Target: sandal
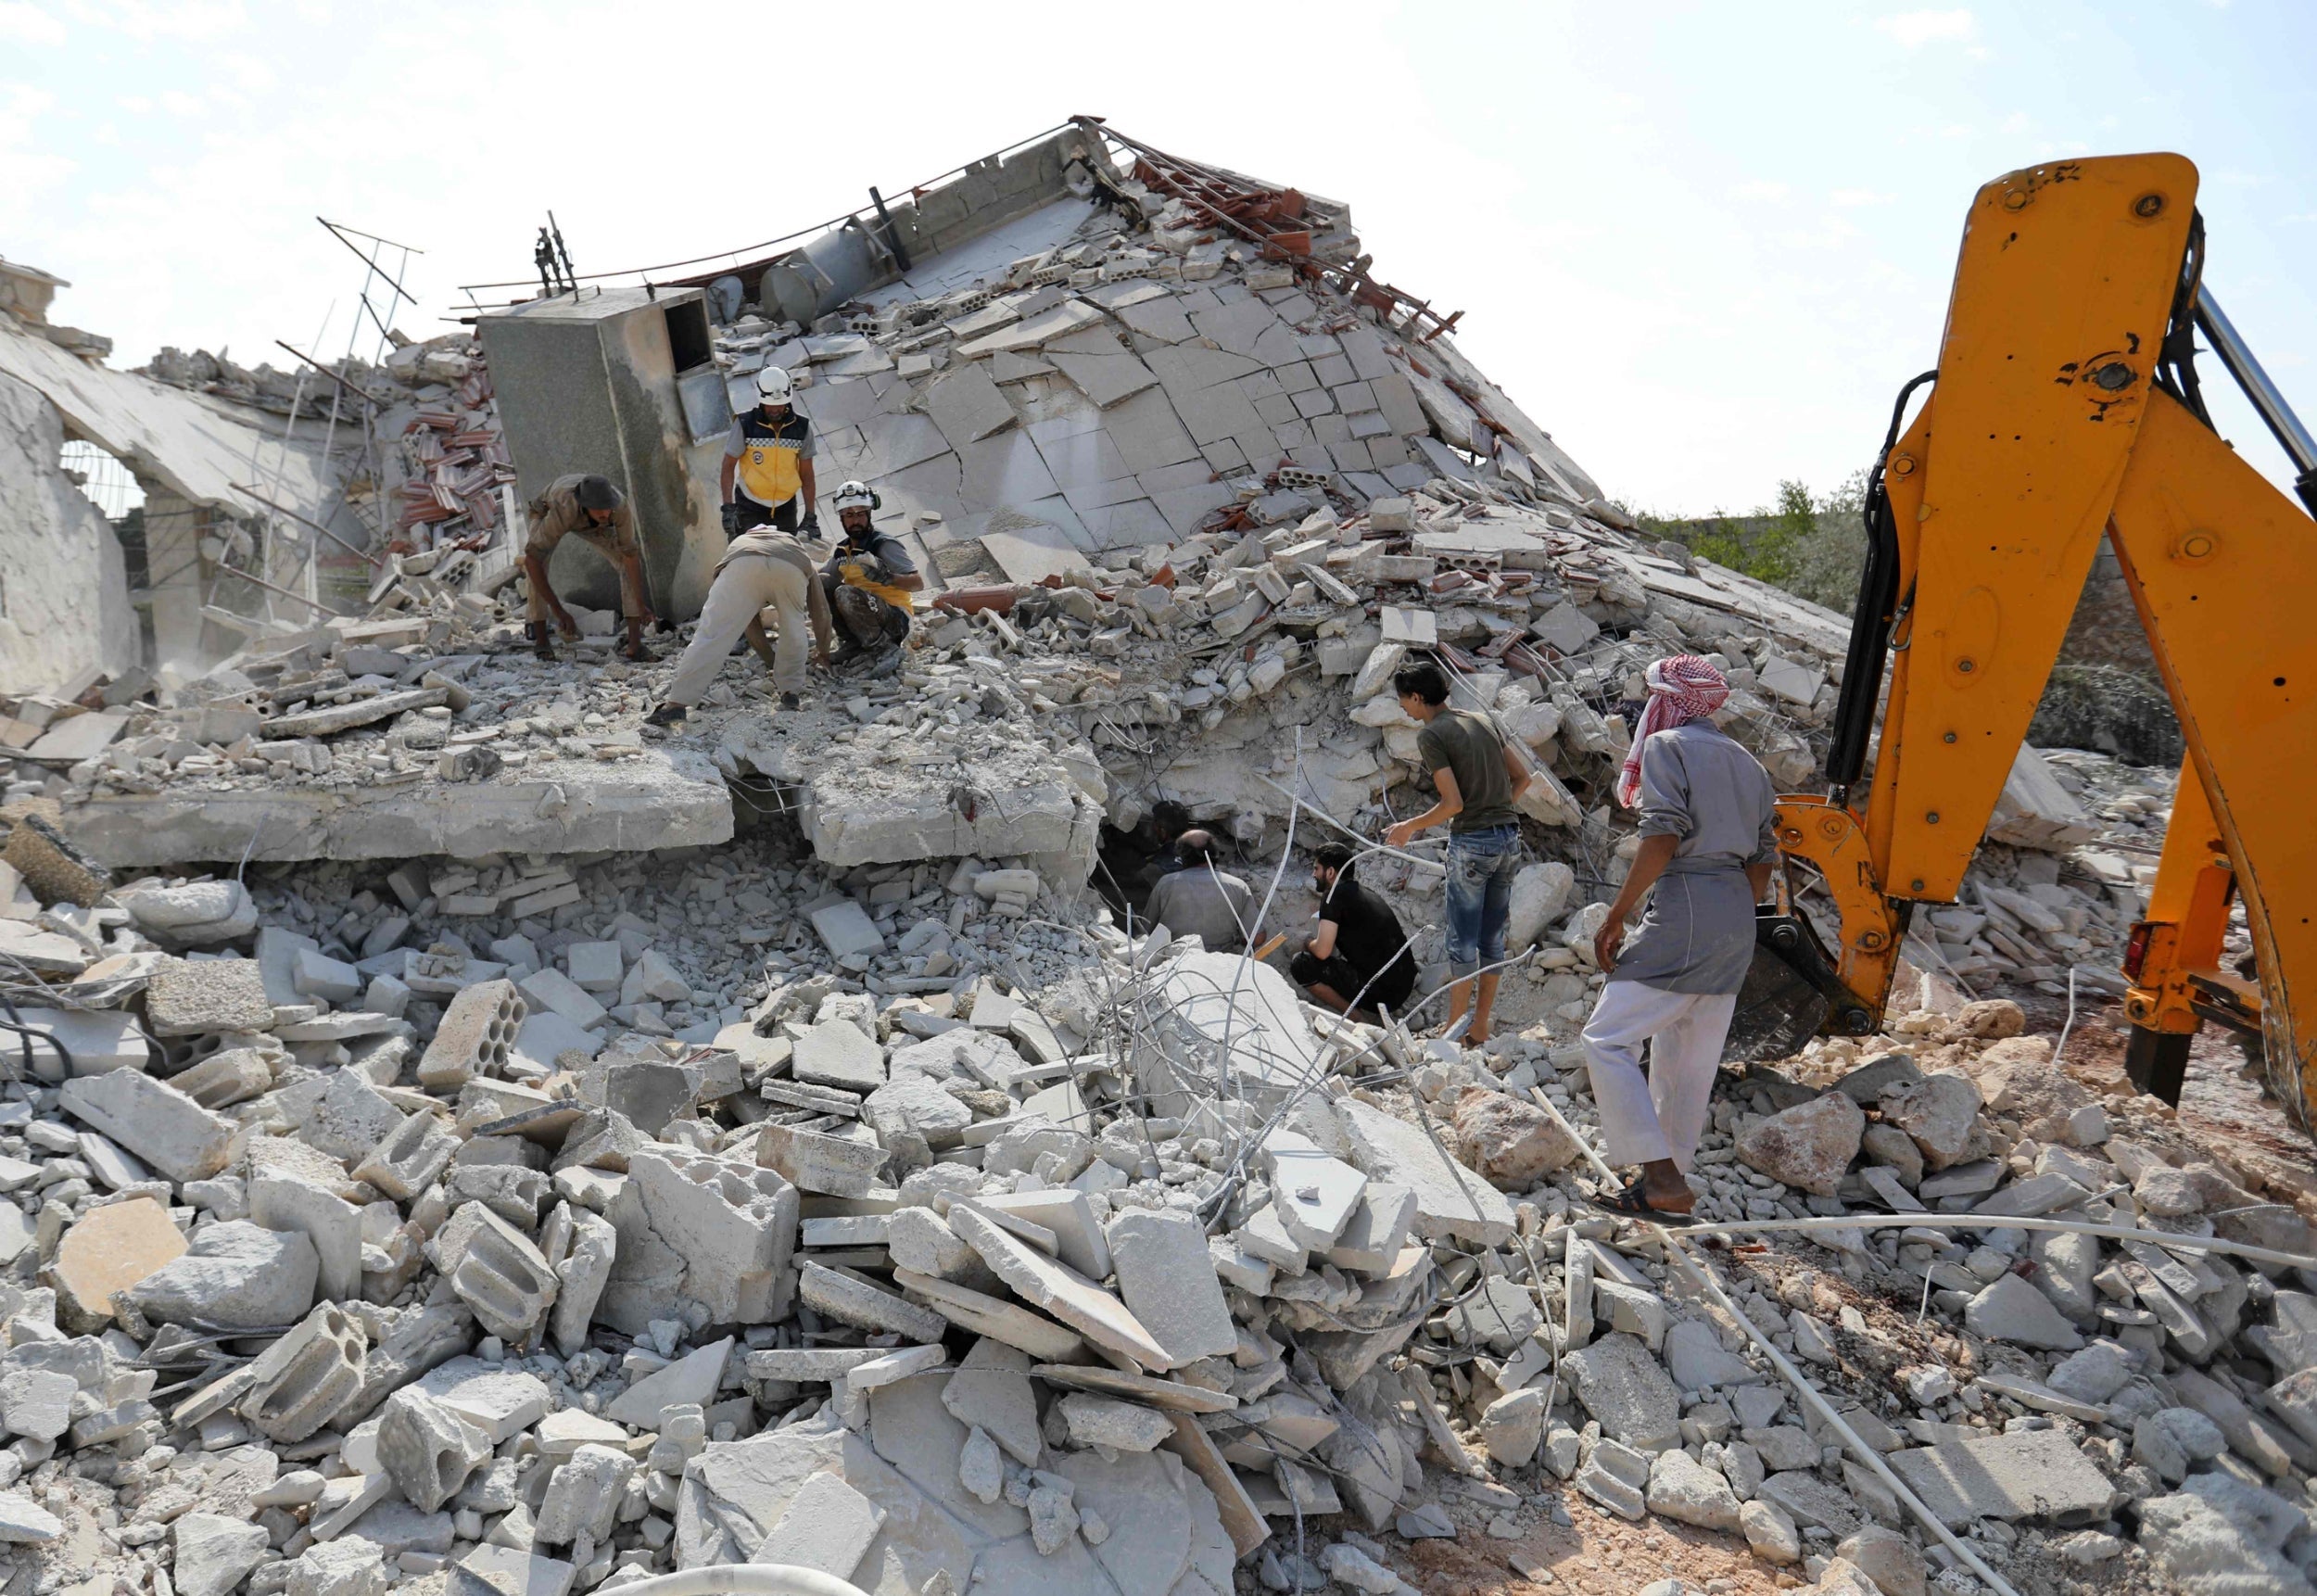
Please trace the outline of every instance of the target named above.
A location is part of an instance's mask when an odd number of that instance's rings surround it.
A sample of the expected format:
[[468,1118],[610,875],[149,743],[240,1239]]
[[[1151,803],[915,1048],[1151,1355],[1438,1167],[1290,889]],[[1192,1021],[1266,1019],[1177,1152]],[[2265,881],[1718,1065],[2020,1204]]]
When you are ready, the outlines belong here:
[[1612,1197],[1604,1197],[1597,1196],[1589,1199],[1590,1206],[1606,1212],[1621,1216],[1640,1219],[1669,1227],[1688,1226],[1696,1222],[1693,1213],[1657,1210],[1648,1202],[1641,1182],[1637,1179]]

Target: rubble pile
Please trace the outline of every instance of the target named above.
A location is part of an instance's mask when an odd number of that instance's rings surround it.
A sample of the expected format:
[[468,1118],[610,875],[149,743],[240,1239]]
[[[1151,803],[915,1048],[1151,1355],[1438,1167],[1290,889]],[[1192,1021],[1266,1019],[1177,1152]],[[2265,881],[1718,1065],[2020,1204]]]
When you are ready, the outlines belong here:
[[366,464],[383,468],[383,484],[359,480],[349,486],[348,500],[366,503],[383,488],[391,519],[386,547],[404,556],[455,543],[473,551],[487,546],[502,519],[499,490],[516,477],[499,421],[481,344],[465,332],[445,335],[421,342],[396,331],[387,334],[392,348],[382,366],[348,355],[320,376],[305,369],[243,368],[222,353],[165,348],[136,373],[176,386],[283,416],[336,414],[351,396],[375,414],[377,435],[392,445],[386,459]]
[[[829,868],[783,833],[688,855],[383,867],[259,867],[249,879],[110,878],[27,812],[2,854],[15,906],[0,953],[18,1040],[0,1095],[0,1526],[33,1563],[225,1594],[443,1578],[461,1591],[589,1589],[677,1566],[800,1561],[895,1596],[994,1579],[1069,1589],[1402,1588],[1411,1539],[1497,1542],[1648,1515],[1729,1535],[1825,1590],[1977,1588],[1655,1236],[1587,1210],[1591,1107],[1580,1054],[1546,1024],[1468,1052],[1309,1009],[1272,969],[1157,932],[1139,940],[1007,861]],[[1733,1305],[1810,1373],[1849,1427],[1991,1567],[2058,1568],[2130,1557],[2192,1591],[2203,1568],[2259,1567],[2294,1590],[2317,1539],[2298,1530],[2317,1440],[2303,1378],[2317,1358],[2317,1278],[2195,1245],[2217,1238],[2306,1260],[2317,1180],[2285,1163],[2198,1147],[2149,1099],[2096,1098],[2058,1069],[2013,1004],[1912,1014],[1875,1042],[1831,1041],[1723,1088],[1693,1178],[1707,1220],[1858,1221],[1706,1256]],[[2056,1216],[2146,1235],[2109,1240],[2019,1223]]]
[[[670,732],[643,725],[674,666],[612,658],[614,615],[575,608],[584,638],[560,665],[527,652],[506,453],[478,347],[454,335],[348,374],[395,447],[372,487],[394,537],[362,614],[261,634],[205,675],[132,670],[70,695],[0,698],[0,1537],[38,1593],[94,1578],[154,1596],[565,1596],[678,1568],[801,1563],[884,1596],[1023,1590],[1183,1596],[1337,1587],[1398,1596],[1442,1539],[1546,1588],[1638,1589],[1536,1553],[1655,1518],[1826,1595],[2049,1588],[2095,1568],[2188,1591],[2311,1590],[2317,1460],[2317,1176],[2259,1146],[2201,1146],[2158,1103],[2087,1091],[2003,991],[2095,1004],[2154,870],[2174,777],[2094,752],[2022,750],[1959,903],[1916,915],[1887,1033],[1830,1042],[1721,1084],[1691,1180],[1712,1245],[1686,1250],[1595,1210],[1594,1115],[1577,1030],[1602,989],[1592,941],[1639,842],[1610,792],[1657,655],[1704,653],[1733,688],[1718,719],[1792,792],[1817,782],[1847,645],[1842,618],[1650,539],[1443,336],[1369,281],[1342,209],[1295,196],[1312,256],[1267,260],[1183,200],[1113,171],[1066,239],[963,283],[934,271],[804,328],[749,314],[717,334],[727,373],[790,367],[833,479],[869,479],[931,588],[906,647],[817,678],[804,709],[779,712],[752,660]],[[1421,809],[1429,785],[1391,676],[1426,654],[1534,766],[1498,1035],[1479,1049],[1416,1035],[1444,972],[1437,841],[1360,862],[1415,935],[1419,996],[1388,1030],[1311,1008],[1272,966],[1148,928],[1097,898],[1104,837],[1172,799],[1226,841],[1280,929],[1310,909],[1303,851]],[[161,380],[285,410],[294,380],[164,350]]]

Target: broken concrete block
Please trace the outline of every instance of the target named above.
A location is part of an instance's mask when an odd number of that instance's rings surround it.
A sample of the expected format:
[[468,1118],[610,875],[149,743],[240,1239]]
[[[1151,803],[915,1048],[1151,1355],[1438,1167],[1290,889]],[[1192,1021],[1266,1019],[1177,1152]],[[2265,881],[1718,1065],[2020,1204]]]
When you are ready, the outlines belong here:
[[335,1302],[323,1302],[248,1366],[249,1390],[239,1405],[240,1412],[261,1433],[280,1443],[299,1442],[331,1422],[362,1387],[367,1368],[367,1340],[361,1327]]
[[263,1095],[273,1087],[276,1057],[253,1047],[227,1048],[171,1078],[169,1083],[208,1109],[217,1110]]
[[1363,1189],[1361,1201],[1349,1217],[1342,1233],[1325,1253],[1327,1262],[1374,1275],[1386,1273],[1393,1267],[1407,1241],[1416,1210],[1416,1194],[1408,1186],[1371,1180]]
[[1112,1273],[1113,1260],[1103,1231],[1085,1193],[1065,1187],[1022,1193],[984,1195],[972,1199],[976,1206],[985,1210],[1012,1214],[1040,1226],[1054,1235],[1060,1260],[1091,1280],[1106,1279]]
[[[1014,1292],[1097,1342],[1147,1368],[1171,1369],[1186,1360],[1177,1360],[1122,1302],[1070,1269],[1007,1234],[992,1219],[959,1204],[951,1210],[951,1225]],[[1199,1265],[1214,1279],[1202,1239],[1198,1248]],[[1196,1313],[1190,1323],[1203,1327],[1204,1313]],[[1109,1237],[1115,1260],[1120,1243],[1114,1234]],[[1188,1339],[1208,1338],[1196,1328]]]
[[57,1291],[58,1322],[75,1331],[94,1329],[112,1319],[114,1293],[133,1287],[186,1253],[186,1242],[159,1202],[142,1197],[93,1209],[64,1234],[45,1276]]
[[1174,1435],[1175,1425],[1170,1415],[1149,1408],[1081,1392],[1065,1395],[1058,1404],[1072,1445],[1083,1447],[1106,1447],[1120,1450],[1148,1452]]
[[530,1005],[559,1015],[584,1031],[601,1024],[609,1013],[605,1007],[562,973],[550,968],[525,976],[516,985]]
[[2095,1464],[2060,1429],[2016,1432],[1893,1452],[1885,1458],[1894,1473],[1951,1528],[1960,1528],[1978,1518],[2049,1517],[2063,1525],[2096,1520],[2108,1514],[2116,1491]]
[[[350,1162],[367,1158],[402,1126],[405,1117],[363,1074],[352,1069],[340,1069],[324,1079],[307,1104],[299,1138],[333,1158]],[[298,1088],[284,1096],[297,1096]]]
[[617,1258],[617,1232],[608,1220],[592,1213],[575,1211],[572,1216],[572,1235],[563,1259],[555,1264],[560,1287],[551,1315],[551,1332],[558,1349],[568,1359],[586,1348],[589,1329]]
[[887,1083],[886,1067],[882,1048],[855,1026],[844,1020],[825,1020],[795,1041],[791,1073],[799,1082],[864,1094],[873,1092]]
[[73,1375],[59,1370],[36,1368],[14,1368],[0,1375],[0,1433],[27,1437],[34,1440],[54,1440],[67,1434],[72,1425],[71,1410],[81,1387]]
[[1354,1159],[1373,1181],[1406,1186],[1416,1195],[1415,1234],[1426,1239],[1455,1238],[1492,1247],[1507,1244],[1513,1234],[1514,1216],[1510,1200],[1493,1186],[1460,1170],[1418,1126],[1406,1123],[1370,1105],[1352,1100],[1339,1103],[1336,1109],[1353,1141]]
[[683,1295],[704,1305],[712,1324],[758,1324],[785,1318],[791,1306],[791,1259],[797,1230],[799,1186],[775,1171],[665,1146],[630,1158],[629,1178],[656,1237],[684,1260]]
[[623,1452],[599,1445],[585,1445],[553,1471],[537,1515],[535,1536],[540,1544],[567,1544],[584,1536],[593,1544],[609,1540],[636,1461]]
[[886,1520],[886,1514],[834,1473],[821,1472],[807,1478],[753,1556],[766,1563],[814,1568],[841,1579],[849,1579]]
[[250,1179],[247,1190],[247,1218],[270,1230],[301,1232],[313,1243],[319,1266],[318,1290],[325,1300],[359,1300],[361,1294],[362,1215],[355,1207],[318,1183],[287,1175],[269,1174]]
[[330,1004],[341,1004],[352,1001],[361,994],[364,983],[361,973],[350,964],[323,956],[318,948],[300,947],[294,956],[292,982],[298,994]]
[[1035,1466],[1042,1450],[1036,1392],[1029,1377],[1032,1359],[1020,1349],[986,1336],[977,1342],[943,1387],[942,1403],[960,1423],[986,1433],[1024,1466]]
[[1602,1423],[1603,1434],[1648,1453],[1678,1444],[1679,1391],[1640,1341],[1627,1334],[1610,1334],[1590,1346],[1564,1356],[1561,1365],[1585,1409]]
[[513,982],[499,979],[465,987],[453,998],[419,1064],[417,1074],[421,1086],[437,1092],[454,1089],[476,1075],[494,1076],[501,1073],[528,1012],[528,1006]]
[[458,1492],[474,1470],[490,1457],[490,1444],[481,1432],[417,1387],[407,1387],[390,1395],[381,1411],[376,1440],[377,1459],[408,1501],[423,1512],[434,1513]]
[[1367,1180],[1360,1171],[1323,1151],[1302,1135],[1282,1129],[1266,1135],[1261,1148],[1272,1176],[1273,1208],[1289,1238],[1309,1251],[1324,1251],[1339,1237],[1363,1197]]
[[145,997],[147,1028],[158,1037],[173,1037],[239,1032],[266,1032],[272,1024],[273,1006],[267,996],[261,970],[255,959],[168,959],[158,965],[148,978]]
[[523,1339],[553,1302],[559,1282],[532,1241],[482,1204],[470,1204],[460,1212],[478,1215],[449,1280],[450,1286],[489,1332],[515,1341]]
[[677,1361],[635,1383],[603,1411],[607,1419],[646,1429],[659,1430],[665,1411],[687,1405],[704,1408],[715,1399],[726,1363],[736,1342],[728,1336],[692,1351]]
[[59,1094],[66,1110],[123,1146],[173,1181],[203,1180],[224,1168],[237,1126],[234,1122],[209,1110],[168,1083],[133,1070],[118,1070],[66,1081]]
[[524,1549],[487,1543],[475,1547],[451,1567],[446,1596],[567,1596],[576,1572],[571,1563],[549,1557]]
[[374,1145],[354,1170],[355,1178],[368,1183],[388,1197],[405,1203],[436,1183],[460,1148],[458,1137],[431,1112],[410,1115]]
[[815,909],[810,916],[814,927],[833,957],[841,960],[852,954],[883,952],[885,945],[884,936],[859,905],[849,900]]
[[[389,1584],[379,1545],[361,1537],[349,1536],[339,1539],[320,1539],[290,1564],[284,1596],[386,1596]],[[392,1488],[381,1474],[375,1489],[382,1494]]]
[[802,1265],[798,1287],[802,1299],[816,1311],[870,1331],[892,1331],[920,1342],[937,1341],[947,1325],[943,1317],[855,1276],[809,1261]]
[[264,1526],[195,1511],[176,1518],[171,1526],[174,1554],[170,1577],[179,1596],[229,1596],[260,1564],[274,1557],[272,1536]]
[[[44,1068],[68,1052],[70,1057],[70,1074],[92,1075],[121,1069],[143,1070],[149,1061],[151,1050],[133,1014],[124,1010],[76,1010],[19,1006],[12,1019],[32,1032],[34,1068]],[[50,1039],[61,1051],[41,1046],[42,1038]],[[61,1068],[53,1078],[62,1078]]]
[[872,1190],[887,1160],[887,1152],[874,1142],[826,1134],[799,1128],[767,1123],[759,1129],[755,1160],[803,1190],[838,1197],[860,1197]]
[[1200,1225],[1186,1214],[1135,1210],[1113,1220],[1105,1233],[1126,1308],[1171,1360],[1161,1367],[1178,1366],[1209,1356],[1230,1356],[1237,1348],[1237,1335]]
[[301,1233],[277,1233],[241,1220],[212,1224],[196,1234],[184,1254],[149,1273],[125,1291],[128,1301],[150,1321],[237,1330],[279,1328],[298,1323],[313,1304],[319,1262],[310,1241]]
[[505,1364],[493,1365],[472,1357],[458,1356],[429,1370],[416,1382],[421,1389],[481,1431],[496,1446],[538,1424],[549,1412],[552,1395],[545,1383],[535,1375]]

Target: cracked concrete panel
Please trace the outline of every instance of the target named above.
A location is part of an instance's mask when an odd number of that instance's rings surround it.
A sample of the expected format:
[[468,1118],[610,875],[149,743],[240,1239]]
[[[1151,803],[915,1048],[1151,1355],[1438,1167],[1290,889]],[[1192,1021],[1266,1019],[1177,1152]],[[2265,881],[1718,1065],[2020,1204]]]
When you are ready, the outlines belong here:
[[928,385],[919,401],[953,448],[960,449],[1014,425],[1017,419],[1013,409],[991,377],[978,365],[968,365],[953,371]]
[[1199,448],[1184,425],[1165,391],[1148,388],[1105,412],[1105,426],[1127,464],[1138,474],[1195,461],[1199,457]]
[[1257,357],[1256,346],[1260,336],[1276,329],[1285,331],[1273,311],[1260,301],[1251,299],[1193,314],[1190,318],[1198,334],[1227,352],[1253,359]]
[[1142,337],[1165,345],[1184,343],[1197,336],[1189,318],[1174,295],[1162,292],[1163,297],[1155,297],[1120,306],[1114,311],[1120,321]]
[[958,451],[962,466],[960,498],[969,508],[986,510],[1012,509],[1035,515],[1030,507],[1036,501],[1050,499],[1059,491],[1054,478],[1044,462],[1037,443],[1026,434],[1017,432],[970,444]]
[[930,416],[880,413],[862,423],[863,450],[853,474],[866,479],[883,476],[950,451],[952,446]]

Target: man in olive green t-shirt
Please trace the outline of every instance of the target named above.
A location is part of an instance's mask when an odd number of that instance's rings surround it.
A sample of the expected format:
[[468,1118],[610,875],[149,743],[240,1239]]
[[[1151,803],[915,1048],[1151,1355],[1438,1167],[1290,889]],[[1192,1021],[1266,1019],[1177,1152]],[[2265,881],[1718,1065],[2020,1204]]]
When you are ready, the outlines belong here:
[[1450,830],[1446,881],[1448,956],[1452,979],[1449,1024],[1452,1027],[1471,1004],[1474,1017],[1463,1041],[1474,1046],[1487,1041],[1500,973],[1493,969],[1477,975],[1477,1001],[1474,1003],[1475,972],[1503,962],[1511,882],[1522,861],[1516,804],[1530,783],[1530,774],[1484,716],[1447,708],[1450,686],[1438,664],[1426,660],[1405,665],[1394,677],[1401,709],[1420,723],[1419,754],[1440,795],[1432,808],[1386,830],[1386,842],[1401,847],[1418,832],[1446,820]]

